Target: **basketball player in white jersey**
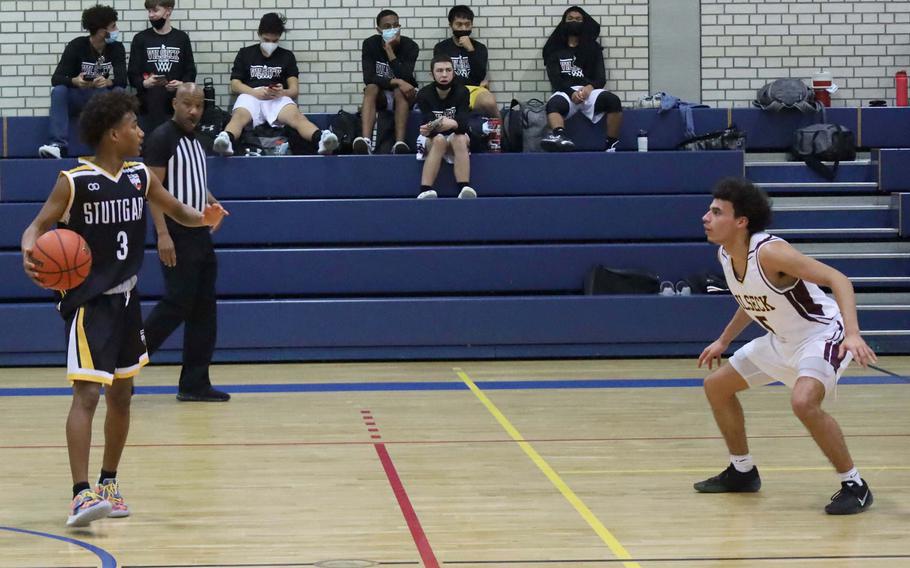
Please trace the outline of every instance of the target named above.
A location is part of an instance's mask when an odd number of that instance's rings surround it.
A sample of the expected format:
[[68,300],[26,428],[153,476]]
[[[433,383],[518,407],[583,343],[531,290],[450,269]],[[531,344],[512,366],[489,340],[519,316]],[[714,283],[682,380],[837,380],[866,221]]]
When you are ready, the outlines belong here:
[[[781,381],[791,388],[791,404],[794,412],[837,471],[842,486],[824,509],[828,514],[855,514],[866,510],[873,502],[871,490],[855,468],[838,423],[822,409],[822,401],[831,393],[851,358],[863,365],[876,362],[875,354],[860,336],[852,284],[842,273],[795,250],[787,242],[763,232],[771,220],[770,200],[763,192],[746,179],[728,178],[719,182],[713,192],[713,200],[702,220],[709,242],[719,245],[718,254],[729,288],[740,307],[717,340],[703,350],[697,365],[719,366],[705,380],[704,387],[716,421],[731,455],[731,464],[721,474],[693,485],[702,493],[756,492],[762,484],[748,447],[743,411],[735,393],[750,387]],[[719,361],[729,345],[753,320],[769,332],[741,347],[724,366]],[[819,287],[831,288],[835,300],[828,298]]]

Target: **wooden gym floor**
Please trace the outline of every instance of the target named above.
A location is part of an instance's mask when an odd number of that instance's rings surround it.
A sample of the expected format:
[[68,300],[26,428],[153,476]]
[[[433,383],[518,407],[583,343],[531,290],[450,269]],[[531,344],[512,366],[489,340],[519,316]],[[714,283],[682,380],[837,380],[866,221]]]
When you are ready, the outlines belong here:
[[[700,495],[691,483],[720,472],[728,459],[699,384],[704,375],[691,360],[589,360],[577,361],[458,362],[217,366],[212,377],[235,395],[229,404],[175,402],[176,367],[150,365],[139,377],[130,437],[118,475],[133,516],[96,522],[86,529],[70,530],[63,525],[71,493],[63,426],[71,397],[61,369],[0,369],[0,474],[5,488],[0,512],[0,567],[294,567],[353,568],[371,566],[488,568],[695,567],[910,567],[910,380],[852,366],[827,408],[840,422],[861,473],[874,491],[875,505],[865,514],[841,518],[824,515],[822,508],[839,486],[834,473],[790,410],[786,387],[770,386],[743,393],[751,445],[765,484],[757,495]],[[880,367],[910,377],[910,357],[881,358]],[[91,475],[99,470],[103,403],[97,416]]]

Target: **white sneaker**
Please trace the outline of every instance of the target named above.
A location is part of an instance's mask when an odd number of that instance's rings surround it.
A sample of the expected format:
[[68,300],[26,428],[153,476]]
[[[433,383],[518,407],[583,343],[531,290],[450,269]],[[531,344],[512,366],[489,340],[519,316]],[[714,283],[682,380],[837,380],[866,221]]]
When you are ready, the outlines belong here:
[[339,143],[337,136],[329,130],[323,130],[318,145],[318,154],[323,155],[329,155],[338,147]]
[[46,144],[39,147],[39,153],[40,157],[45,158],[49,158],[60,159],[62,155],[60,147],[55,144]]
[[352,146],[352,151],[354,154],[365,155],[371,155],[372,153],[371,141],[364,137],[358,137],[353,140]]
[[218,154],[224,156],[232,156],[234,153],[230,139],[227,132],[223,131],[215,137],[213,144],[213,151]]
[[437,192],[434,190],[428,190],[421,192],[417,197],[417,199],[420,199],[437,198],[438,196]]
[[660,285],[659,295],[666,296],[676,296],[676,290],[672,282],[668,281],[663,281]]
[[458,199],[469,199],[476,198],[477,194],[475,190],[468,186],[464,186],[466,187],[462,188],[458,195]]

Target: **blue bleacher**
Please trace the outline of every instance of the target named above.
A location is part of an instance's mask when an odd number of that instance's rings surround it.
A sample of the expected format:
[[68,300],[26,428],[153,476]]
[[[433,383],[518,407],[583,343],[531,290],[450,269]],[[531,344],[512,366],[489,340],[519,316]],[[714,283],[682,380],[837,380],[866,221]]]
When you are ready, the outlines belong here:
[[[827,118],[861,130],[865,139],[885,143],[870,163],[843,164],[834,185],[825,185],[801,164],[766,169],[747,164],[741,152],[667,152],[682,140],[682,122],[678,114],[643,110],[626,112],[622,145],[632,149],[638,129],[649,130],[651,152],[475,155],[471,173],[481,199],[416,201],[420,164],[411,156],[367,156],[209,159],[211,188],[233,214],[215,236],[219,265],[219,338],[217,360],[229,361],[693,355],[716,337],[736,308],[730,297],[581,296],[584,276],[594,264],[648,270],[671,282],[695,273],[719,271],[713,246],[704,241],[700,221],[717,178],[747,172],[777,195],[893,195],[894,206],[836,210],[785,210],[775,213],[775,228],[792,241],[844,240],[848,230],[892,243],[910,236],[909,151],[910,137],[885,133],[887,117],[871,111],[890,111],[892,124],[904,118],[893,109],[832,109]],[[38,211],[60,168],[72,166],[73,160],[0,159],[0,274],[0,318],[13,333],[0,334],[0,365],[62,363],[62,324],[48,293],[34,287],[22,273],[18,245],[22,230]],[[749,148],[781,151],[801,117],[793,116],[767,121],[755,109],[696,109],[698,131],[718,130],[732,121],[749,132]],[[856,280],[857,291],[889,290],[910,277],[910,265],[903,256],[836,256],[825,261]],[[150,231],[140,285],[145,311],[162,292],[163,283]],[[861,310],[864,331],[910,328],[908,311]],[[567,126],[582,146],[599,151],[603,133],[573,119]],[[870,342],[882,352],[908,352],[907,337],[871,336]],[[179,332],[154,359],[172,362],[179,356]],[[440,173],[440,192],[454,196],[451,167]],[[5,150],[24,152],[24,138],[13,137]],[[8,118],[4,128],[25,128],[29,123]],[[323,126],[329,115],[313,117]]]

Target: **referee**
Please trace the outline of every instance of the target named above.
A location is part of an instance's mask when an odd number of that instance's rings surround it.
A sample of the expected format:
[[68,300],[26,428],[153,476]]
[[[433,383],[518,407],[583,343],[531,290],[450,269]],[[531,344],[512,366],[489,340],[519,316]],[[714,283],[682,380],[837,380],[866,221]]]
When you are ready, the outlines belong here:
[[[157,234],[158,246],[166,288],[165,295],[152,311],[144,323],[147,347],[150,354],[154,353],[181,323],[185,323],[182,366],[176,399],[182,401],[224,402],[230,400],[230,395],[211,387],[209,368],[215,345],[217,328],[215,283],[217,271],[216,259],[209,229],[185,227],[165,217],[159,209],[149,205]],[[143,153],[145,164],[159,178],[166,189],[180,201],[200,211],[207,205],[218,203],[208,190],[205,152],[194,136],[194,130],[201,117],[204,106],[203,90],[195,83],[183,83],[177,90],[173,101],[174,113],[173,118],[155,129],[145,141]]]

